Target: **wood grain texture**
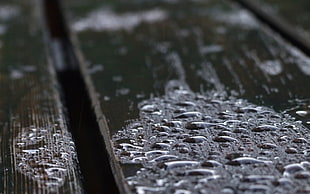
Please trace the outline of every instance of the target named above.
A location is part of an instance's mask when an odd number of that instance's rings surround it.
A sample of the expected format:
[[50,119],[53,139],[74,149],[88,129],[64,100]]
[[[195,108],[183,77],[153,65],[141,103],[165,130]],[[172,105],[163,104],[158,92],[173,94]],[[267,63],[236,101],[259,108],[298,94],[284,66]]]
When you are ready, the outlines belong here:
[[280,17],[295,27],[295,30],[300,33],[305,34],[303,35],[309,39],[310,39],[310,22],[309,24],[310,16],[310,2],[306,0],[302,0],[297,2],[295,1],[291,1],[287,0],[283,1],[277,0],[251,0],[249,1],[255,2],[268,12],[278,16]]
[[308,27],[307,21],[309,17],[307,9],[307,2],[303,1],[297,3],[293,2],[278,2],[279,8],[280,11],[277,11],[277,5],[276,1],[269,1],[271,5],[266,4],[262,1],[258,1],[238,0],[233,0],[252,12],[258,19],[282,36],[285,39],[309,56],[310,54],[310,47],[309,34],[307,29]]
[[0,161],[1,165],[0,178],[0,189],[1,193],[80,193],[83,191],[74,142],[69,132],[63,106],[60,99],[59,88],[56,79],[53,65],[49,59],[43,42],[42,27],[40,23],[38,5],[38,1],[29,1],[25,2],[15,1],[1,1],[0,6],[0,26],[1,30],[0,37],[1,44],[0,65],[0,77],[1,81],[0,92],[1,93],[0,100]]
[[[170,81],[177,80],[190,88],[192,92],[203,94],[225,93],[229,96],[234,96],[258,105],[272,108],[281,113],[288,113],[300,119],[304,125],[309,126],[309,114],[300,115],[298,111],[309,111],[309,102],[310,94],[307,88],[310,77],[310,59],[297,49],[287,43],[265,26],[260,23],[248,12],[226,1],[121,1],[93,1],[75,0],[65,2],[66,10],[71,21],[71,28],[77,40],[75,44],[81,61],[81,68],[91,96],[94,109],[111,157],[112,167],[115,172],[119,186],[124,193],[130,188],[137,192],[136,188],[132,188],[128,184],[134,185],[139,183],[132,181],[131,176],[141,172],[141,163],[124,163],[120,162],[122,156],[113,153],[117,148],[113,147],[112,137],[127,130],[134,132],[130,125],[139,120],[144,114],[142,108],[145,101],[150,102],[157,96],[169,105],[165,108],[173,106],[165,100]],[[139,146],[135,152],[141,153]],[[128,139],[122,143],[131,143]],[[130,152],[122,154],[130,156]],[[305,134],[307,129],[303,128]],[[148,148],[142,147],[141,150]]]

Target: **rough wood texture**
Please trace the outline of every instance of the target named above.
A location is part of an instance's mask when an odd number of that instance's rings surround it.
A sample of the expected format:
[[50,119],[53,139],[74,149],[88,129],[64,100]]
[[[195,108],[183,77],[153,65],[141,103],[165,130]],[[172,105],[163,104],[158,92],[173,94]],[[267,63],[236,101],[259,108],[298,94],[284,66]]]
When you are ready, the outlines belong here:
[[267,11],[271,13],[279,16],[289,23],[293,26],[295,26],[295,30],[298,31],[303,34],[309,39],[310,39],[310,22],[309,24],[310,16],[310,1],[304,0],[296,1],[284,0],[249,0],[258,3],[263,8]]
[[[186,192],[190,190],[197,192],[279,192],[283,191],[296,192],[308,192],[309,179],[289,179],[302,171],[298,177],[305,177],[309,170],[304,162],[308,156],[306,151],[309,147],[308,129],[285,113],[298,117],[304,125],[309,126],[309,101],[310,95],[307,84],[310,80],[310,59],[297,49],[291,46],[262,25],[249,13],[225,1],[212,0],[208,1],[121,1],[99,1],[74,0],[65,2],[71,22],[71,29],[77,37],[76,45],[80,50],[81,68],[89,90],[101,129],[110,153],[113,170],[122,191],[145,192]],[[293,181],[297,186],[277,187],[286,181]],[[291,163],[299,170],[292,172]],[[292,175],[288,175],[287,169],[291,170]],[[305,139],[298,139],[303,134]],[[281,138],[287,143],[280,142]]]
[[262,1],[258,0],[233,0],[249,10],[253,13],[262,21],[272,29],[278,33],[283,37],[309,56],[310,54],[310,40],[309,31],[307,30],[308,26],[307,22],[309,15],[307,9],[307,3],[304,1],[299,2],[285,1],[278,4],[280,8],[280,13],[277,13],[276,7],[276,3],[273,1],[269,1],[272,2],[273,6],[266,4]]
[[0,191],[4,193],[80,193],[83,191],[81,181],[75,147],[68,129],[64,112],[64,108],[60,100],[59,88],[54,73],[54,68],[48,59],[43,41],[42,28],[39,21],[38,1],[32,0],[27,2],[15,1],[1,1],[0,6],[0,39],[1,43],[0,66],[0,78],[1,82],[0,93],[0,161],[1,165],[0,176]]

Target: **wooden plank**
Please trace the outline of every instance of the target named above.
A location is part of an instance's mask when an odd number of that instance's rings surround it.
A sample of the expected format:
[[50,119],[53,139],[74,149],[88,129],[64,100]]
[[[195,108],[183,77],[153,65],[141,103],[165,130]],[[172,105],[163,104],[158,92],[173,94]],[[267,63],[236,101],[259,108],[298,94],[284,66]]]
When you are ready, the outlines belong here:
[[263,2],[265,1],[255,0],[250,0],[252,1],[244,0],[234,0],[247,9],[254,13],[262,22],[266,24],[272,29],[278,33],[284,38],[300,49],[309,56],[310,54],[310,35],[308,30],[309,26],[307,22],[309,16],[307,8],[309,7],[305,1],[302,1],[295,4],[291,1],[284,1],[278,2],[280,8],[279,14],[276,10],[276,5],[275,1],[268,1],[275,6],[271,6]]
[[[236,192],[309,192],[309,179],[304,178],[309,172],[308,166],[309,134],[309,100],[310,94],[308,89],[310,63],[308,57],[263,26],[248,12],[226,1],[211,0],[207,1],[110,1],[103,3],[99,1],[73,0],[65,3],[76,41],[77,52],[80,58],[82,71],[90,93],[102,134],[105,139],[118,185],[123,193],[132,192],[179,192],[184,193],[192,191],[205,193]],[[296,122],[292,116],[296,117],[302,122]]]
[[310,16],[310,2],[306,0],[301,0],[297,2],[295,1],[286,0],[282,1],[278,0],[251,0],[252,2],[256,2],[268,12],[277,15],[281,17],[290,24],[295,27],[294,29],[305,35],[309,40],[310,38],[310,26],[309,22]]
[[0,93],[0,162],[1,166],[0,175],[0,189],[1,193],[80,193],[83,191],[75,148],[71,135],[68,131],[67,122],[64,113],[64,108],[60,100],[59,87],[56,79],[53,65],[47,55],[43,40],[42,29],[39,17],[38,1],[33,0],[24,2],[12,0],[14,1],[1,1],[0,6],[0,39],[1,43],[0,66],[0,78],[1,82]]

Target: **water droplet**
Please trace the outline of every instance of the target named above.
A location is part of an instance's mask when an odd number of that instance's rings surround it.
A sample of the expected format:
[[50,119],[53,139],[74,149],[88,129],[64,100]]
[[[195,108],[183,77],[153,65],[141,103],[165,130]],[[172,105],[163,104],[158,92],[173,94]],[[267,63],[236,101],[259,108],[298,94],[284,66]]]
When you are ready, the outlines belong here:
[[199,169],[186,170],[184,174],[186,176],[210,176],[215,174],[215,171],[214,170],[204,169],[201,168]]
[[199,129],[204,129],[212,125],[211,123],[201,122],[190,122],[186,124],[186,129],[190,129],[194,130]]
[[172,161],[170,162],[165,162],[164,165],[166,169],[170,169],[189,166],[194,166],[199,164],[199,162],[195,161]]
[[167,154],[170,152],[163,150],[152,150],[154,151],[149,151],[144,154],[148,157],[151,157],[155,155],[160,155]]
[[265,185],[250,185],[248,189],[247,188],[247,192],[256,193],[260,192],[260,193],[264,192],[262,193],[269,193],[270,191],[269,187]]
[[279,142],[288,142],[289,141],[289,137],[287,136],[282,136],[277,139]]
[[191,106],[196,106],[196,104],[190,101],[182,101],[184,102],[179,102],[175,104],[178,106],[186,106],[184,107]]
[[218,136],[233,136],[233,132],[229,131],[220,131],[222,132],[218,133]]
[[249,131],[245,128],[237,128],[233,130],[233,133],[246,133]]
[[298,172],[294,177],[297,179],[309,179],[310,177],[310,172],[308,171],[301,171],[303,172]]
[[292,183],[291,179],[287,178],[281,178],[279,179],[273,183],[277,186],[281,185],[279,186],[285,186],[293,184]]
[[157,157],[150,161],[153,162],[163,162],[169,160],[177,159],[178,157],[174,155],[164,155]]
[[307,116],[308,112],[309,111],[305,111],[301,110],[300,111],[296,111],[296,114],[302,117],[303,117]]
[[307,140],[304,138],[297,138],[292,141],[295,143],[307,143]]
[[156,109],[155,105],[147,105],[149,104],[143,106],[139,109],[142,111],[147,112],[154,112],[155,110],[159,110],[157,109]]
[[207,138],[203,136],[195,136],[193,137],[189,137],[185,139],[184,138],[184,142],[191,143],[201,143],[208,140],[207,139]]
[[235,194],[236,192],[231,188],[225,188],[221,190],[221,193],[226,194]]
[[230,142],[239,141],[237,139],[227,136],[218,136],[213,139],[213,140],[217,142]]
[[51,168],[49,168],[45,169],[45,172],[49,175],[54,175],[55,173],[66,172],[67,170],[68,169],[61,168],[57,167],[59,168],[53,167]]
[[301,171],[305,171],[306,170],[301,164],[293,163],[295,164],[291,164],[284,166],[284,176],[288,176],[297,172]]
[[160,132],[169,132],[170,130],[170,128],[166,126],[158,126],[153,129]]
[[[229,153],[231,154],[227,154],[225,158],[229,160],[231,160],[242,157],[245,157],[246,155],[242,153]],[[217,154],[220,155],[220,153]]]
[[272,161],[269,161],[261,160],[249,157],[241,157],[239,158],[233,159],[233,160],[228,162],[227,164],[232,165],[247,165],[252,164],[263,163],[265,164],[272,163]]
[[269,125],[261,125],[263,126],[259,126],[257,127],[252,129],[253,132],[258,132],[271,131],[275,131],[279,130],[279,128],[275,126]]
[[204,161],[201,165],[201,166],[206,167],[216,167],[221,166],[223,165],[219,162],[214,160],[206,160],[208,161]]
[[266,180],[270,181],[275,179],[275,177],[270,175],[250,175],[245,177],[244,177],[242,181],[247,182],[256,182],[264,180]]
[[184,118],[182,119],[189,118],[200,118],[202,114],[199,112],[185,112],[180,114],[174,117],[177,118]]
[[265,143],[258,145],[259,148],[266,149],[272,149],[277,148],[277,145],[276,145],[272,143]]
[[136,189],[135,187],[137,194],[142,194],[149,193],[153,192],[151,193],[157,192],[161,192],[165,190],[165,187],[152,187],[140,186],[136,186]]
[[169,122],[165,122],[165,124],[163,125],[170,127],[181,127],[182,126],[182,122],[180,121],[171,121]]
[[286,149],[285,152],[289,154],[294,154],[298,153],[298,150],[296,148],[290,147]]
[[133,145],[128,143],[122,143],[118,145],[120,146],[120,147],[125,150],[132,150],[133,149],[134,150],[139,149],[137,150],[144,149],[142,147]]
[[167,149],[171,146],[169,144],[165,143],[156,143],[152,145],[151,148],[160,149]]
[[192,194],[192,192],[187,190],[182,189],[178,189],[173,193],[176,194]]
[[31,149],[29,150],[22,150],[22,152],[30,154],[37,154],[39,151],[39,149]]

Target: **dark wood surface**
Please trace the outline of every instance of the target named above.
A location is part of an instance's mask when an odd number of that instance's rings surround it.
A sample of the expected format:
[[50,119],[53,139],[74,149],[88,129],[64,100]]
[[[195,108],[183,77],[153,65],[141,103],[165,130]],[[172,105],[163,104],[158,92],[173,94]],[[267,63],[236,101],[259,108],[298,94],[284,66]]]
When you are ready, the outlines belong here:
[[281,1],[273,0],[269,1],[251,0],[233,0],[252,12],[257,18],[269,27],[295,46],[308,55],[310,55],[309,27],[308,23],[309,13],[308,2],[304,1],[301,1],[297,3],[292,1]]
[[[282,120],[272,121],[271,117],[265,122],[289,123],[295,125],[292,116],[301,121],[296,123],[297,128],[291,129],[284,133],[281,132],[257,136],[255,132],[266,130],[261,128],[255,128],[247,134],[254,152],[237,150],[247,143],[234,144],[225,150],[222,144],[207,140],[206,144],[212,148],[202,150],[201,154],[209,155],[211,151],[219,152],[222,164],[229,170],[221,173],[222,178],[227,173],[232,173],[227,178],[235,174],[230,180],[237,181],[221,183],[221,179],[213,181],[209,191],[219,192],[227,185],[226,191],[238,192],[247,191],[280,191],[305,192],[310,188],[301,189],[310,182],[305,179],[291,179],[299,186],[277,187],[271,183],[260,182],[271,174],[276,177],[270,178],[280,184],[286,165],[303,162],[309,156],[301,154],[309,148],[308,128],[309,124],[309,100],[310,62],[307,56],[284,40],[277,34],[261,23],[249,12],[228,1],[107,1],[103,3],[99,1],[74,0],[65,2],[65,8],[70,24],[83,75],[86,82],[101,131],[104,137],[118,184],[122,192],[143,190],[158,191],[163,188],[173,192],[179,189],[187,189],[191,187],[165,187],[174,177],[178,172],[167,170],[168,181],[158,174],[158,166],[151,166],[145,153],[154,149],[164,149],[163,153],[175,153],[173,149],[161,147],[157,144],[149,147],[142,141],[153,143],[152,132],[144,128],[153,128],[152,124],[159,126],[166,122],[165,119],[173,119],[168,109],[174,107],[169,91],[172,83],[177,87],[182,87],[197,98],[201,95],[213,99],[218,95],[235,102],[242,98],[240,105],[264,107]],[[273,145],[258,146],[267,141],[273,143],[278,149],[266,157],[272,160],[273,165],[262,167],[260,172],[254,170],[255,164],[245,167],[245,172],[225,165],[228,160],[236,161],[224,154],[242,152],[246,155],[255,155],[258,159],[265,148],[269,149]],[[239,182],[249,175],[260,175],[266,177],[245,186]],[[297,149],[293,139],[303,134],[305,141],[292,159],[291,150]],[[148,121],[148,111],[163,115]],[[289,139],[288,144],[279,143],[277,138],[287,135]],[[190,160],[190,155],[168,156],[173,161],[180,157]],[[206,138],[215,136],[214,132],[198,133]],[[130,149],[119,142],[142,146]],[[135,133],[141,134],[142,143],[133,137]],[[142,158],[133,161],[134,153],[140,153]],[[191,100],[192,103],[201,103],[196,98],[189,98],[187,102]],[[154,106],[160,106],[159,113],[150,109]],[[163,143],[161,137],[155,136],[159,143]],[[216,141],[224,142],[229,140],[221,138]],[[244,100],[254,104],[243,104]],[[163,133],[165,128],[158,128]],[[181,124],[183,128],[189,125]],[[145,129],[135,129],[140,126]],[[152,106],[144,107],[148,103]],[[280,158],[283,162],[276,161]],[[171,147],[177,143],[171,143]]]
[[[309,11],[308,1],[251,0],[207,0],[160,0],[156,1],[134,0],[70,0],[62,2],[64,10],[60,10],[56,1],[5,1],[0,2],[0,193],[93,193],[116,192],[114,178],[120,193],[185,193],[189,192],[216,193],[264,192],[269,193],[310,193],[310,137],[309,133],[310,121],[310,58],[306,55],[309,44]],[[66,26],[70,30],[74,49],[67,36]],[[68,21],[68,27],[61,17],[62,11]],[[251,2],[250,6],[239,2]],[[81,162],[81,174],[77,154]],[[90,96],[91,104],[86,100]]]
[[294,26],[296,31],[301,33],[305,35],[309,40],[310,38],[310,25],[309,21],[310,13],[310,2],[306,0],[301,0],[297,2],[292,1],[288,0],[281,1],[279,0],[251,0],[254,2],[259,3],[259,5],[267,11],[276,15],[277,15],[282,18],[293,26]]
[[81,181],[82,178],[79,170],[75,147],[71,135],[68,131],[67,120],[64,113],[65,109],[60,99],[59,87],[54,70],[53,64],[48,56],[42,33],[42,21],[38,1],[13,1],[0,1],[0,40],[1,44],[0,65],[0,170],[0,193],[83,193],[83,187]]

